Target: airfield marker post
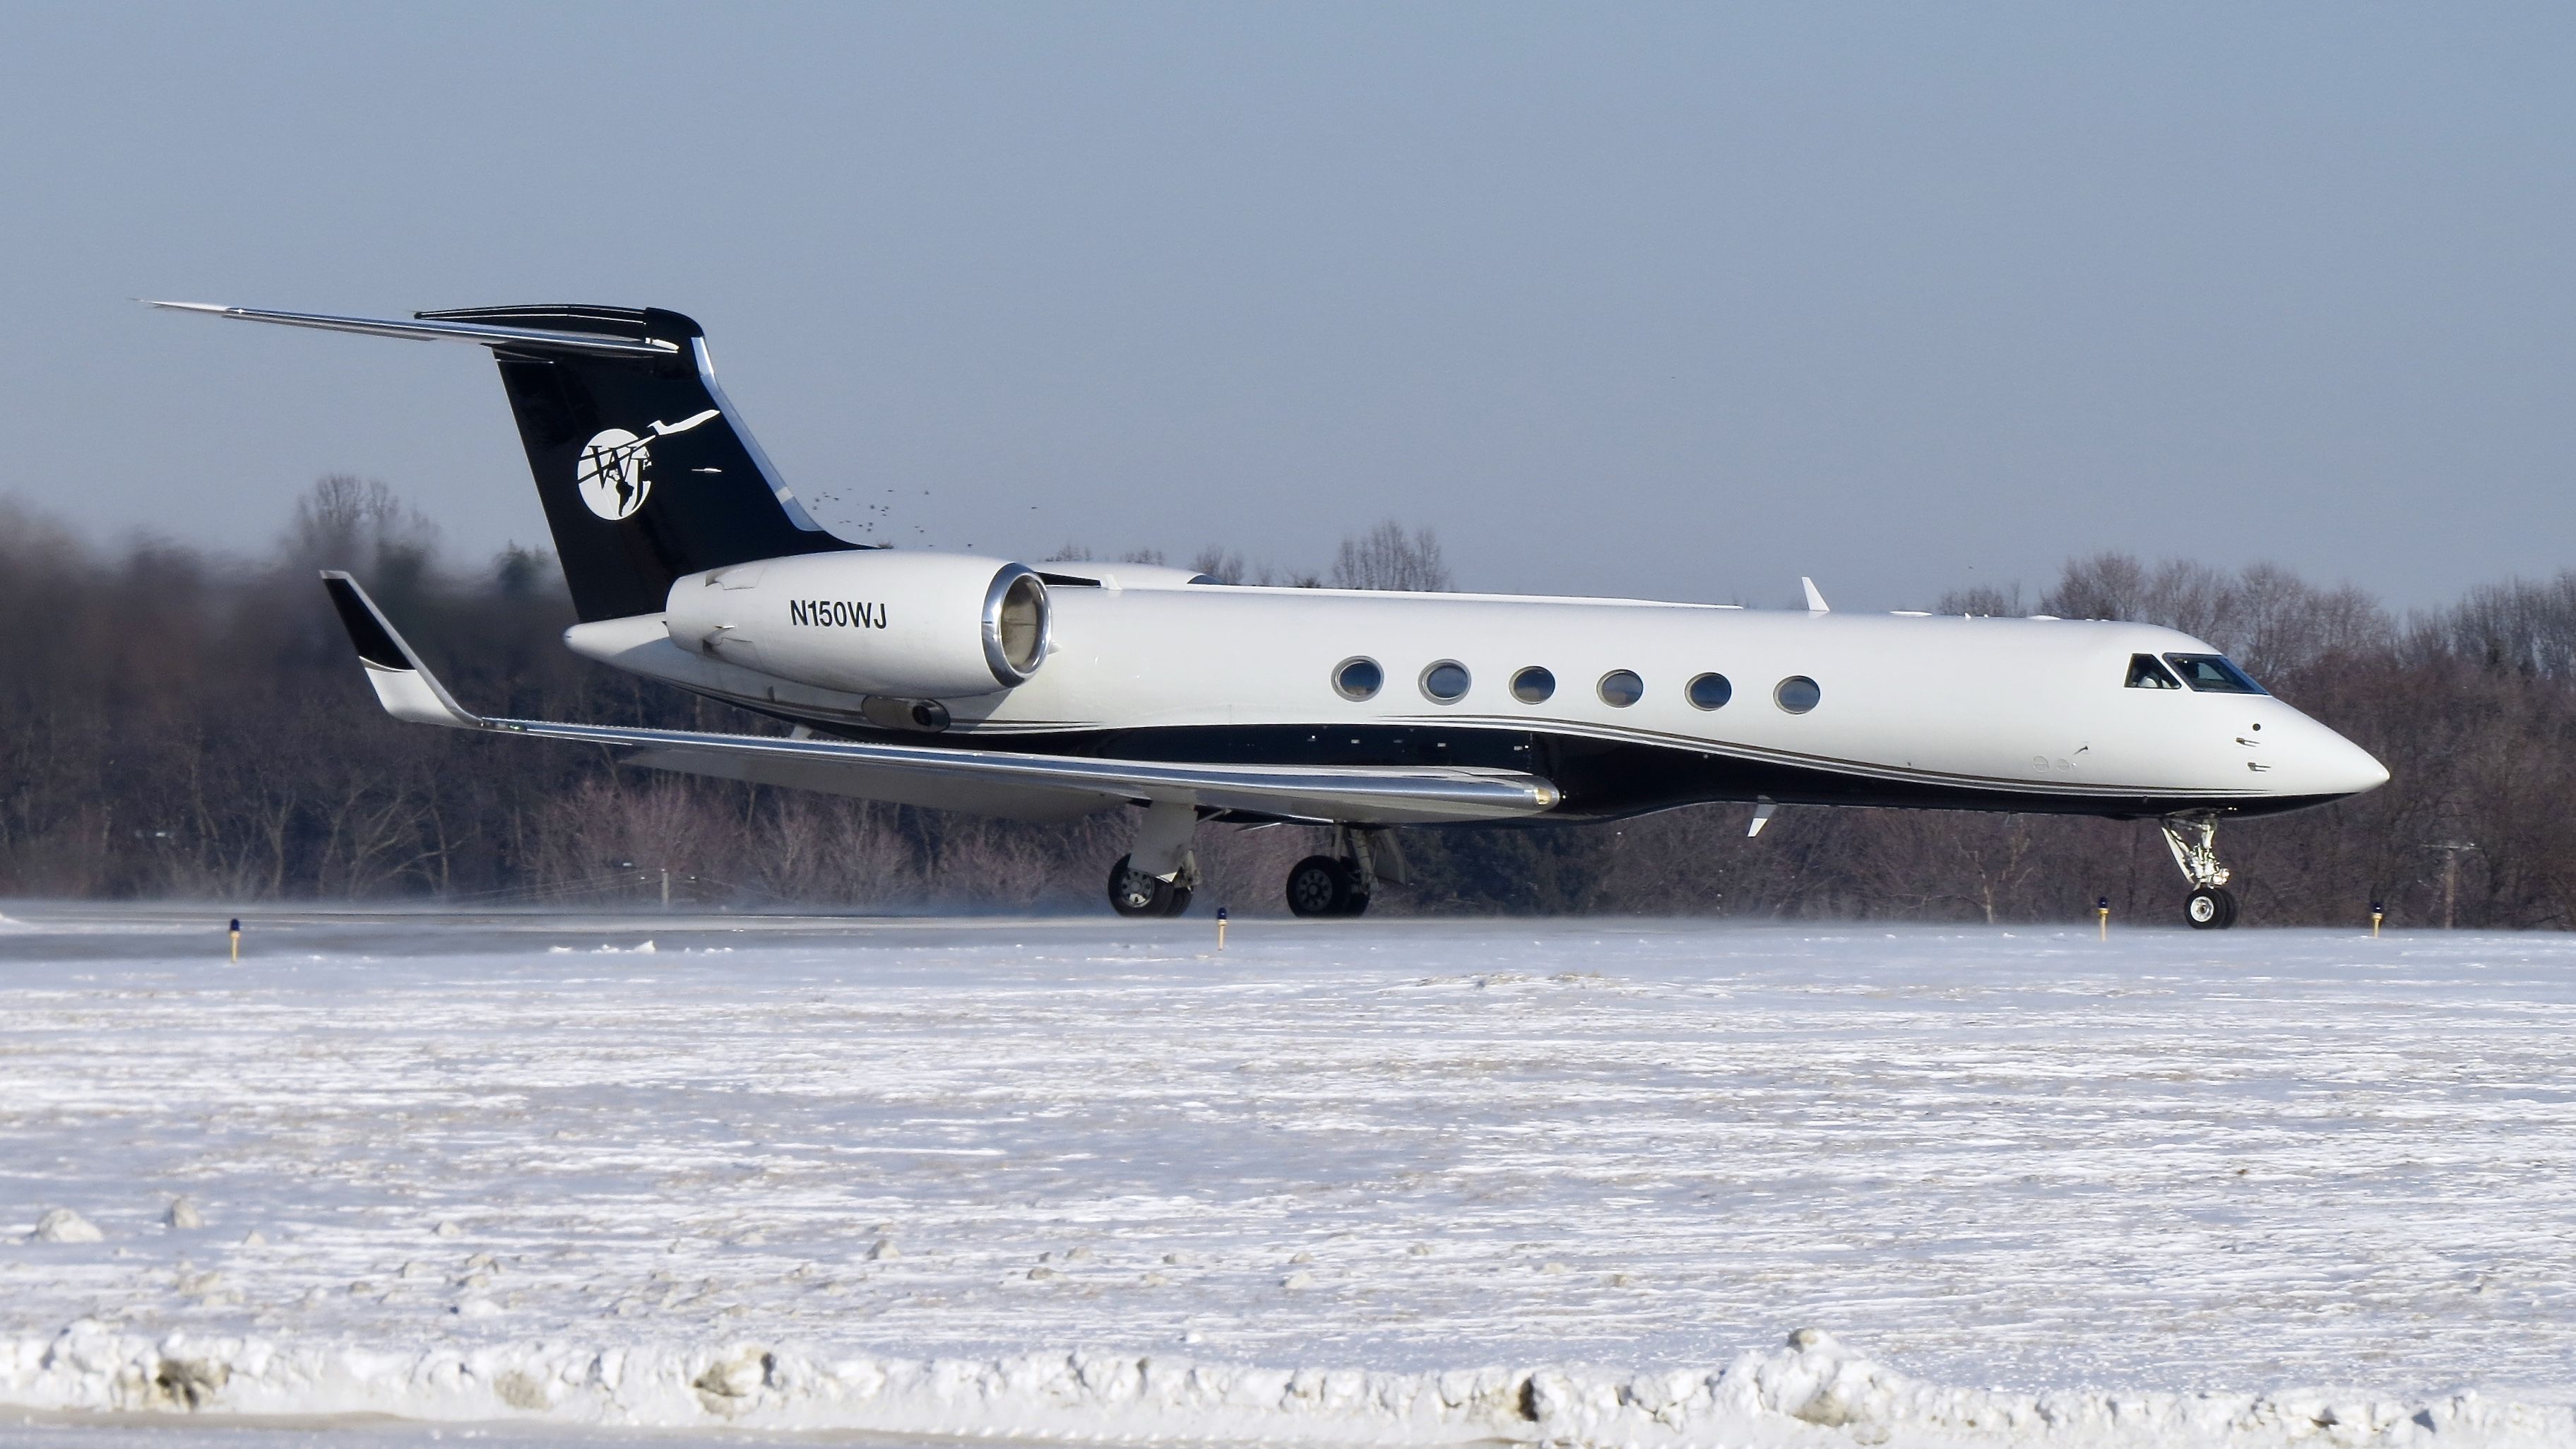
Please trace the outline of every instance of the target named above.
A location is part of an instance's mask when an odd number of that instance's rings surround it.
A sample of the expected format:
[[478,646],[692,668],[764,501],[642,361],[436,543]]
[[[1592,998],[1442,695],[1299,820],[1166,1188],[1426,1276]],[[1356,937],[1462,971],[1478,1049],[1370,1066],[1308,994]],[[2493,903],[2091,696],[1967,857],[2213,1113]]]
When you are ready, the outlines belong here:
[[2099,938],[2107,942],[2107,930],[2110,911],[2110,903],[2107,896],[2097,897],[2097,912],[2099,928]]
[[1215,915],[1217,938],[1217,949],[1222,952],[1225,948],[1228,917],[1226,907],[1220,906]]
[[240,918],[232,918],[229,923],[230,959],[233,964],[238,964],[242,929]]
[[2370,916],[2373,940],[2381,936],[2381,927],[2384,916],[2384,907],[2382,901],[2374,900],[2370,904]]

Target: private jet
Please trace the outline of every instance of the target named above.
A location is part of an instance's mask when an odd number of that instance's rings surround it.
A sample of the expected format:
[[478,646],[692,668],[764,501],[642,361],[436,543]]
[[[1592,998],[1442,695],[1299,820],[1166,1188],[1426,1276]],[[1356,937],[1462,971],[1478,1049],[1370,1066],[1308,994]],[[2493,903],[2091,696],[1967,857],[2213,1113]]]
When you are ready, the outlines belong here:
[[1810,581],[1803,611],[1621,599],[1237,586],[1169,566],[1010,559],[866,545],[837,536],[809,516],[719,387],[700,326],[674,311],[581,305],[492,306],[379,320],[188,303],[151,304],[247,321],[488,348],[497,362],[579,619],[562,637],[579,655],[776,720],[783,734],[708,733],[485,717],[454,700],[353,577],[322,578],[380,702],[396,719],[489,733],[616,746],[637,766],[1030,821],[1128,811],[1131,844],[1106,877],[1111,907],[1129,917],[1181,914],[1200,880],[1192,842],[1204,823],[1325,826],[1330,845],[1289,871],[1285,900],[1297,916],[1358,916],[1379,884],[1405,880],[1398,828],[1609,821],[1701,802],[1747,803],[1755,835],[1782,805],[2060,813],[2158,821],[2187,886],[2183,916],[2196,929],[2231,926],[2239,908],[2215,842],[2220,821],[2320,806],[2386,782],[2377,759],[2266,691],[2209,643],[2160,627],[2123,622],[1834,612]]

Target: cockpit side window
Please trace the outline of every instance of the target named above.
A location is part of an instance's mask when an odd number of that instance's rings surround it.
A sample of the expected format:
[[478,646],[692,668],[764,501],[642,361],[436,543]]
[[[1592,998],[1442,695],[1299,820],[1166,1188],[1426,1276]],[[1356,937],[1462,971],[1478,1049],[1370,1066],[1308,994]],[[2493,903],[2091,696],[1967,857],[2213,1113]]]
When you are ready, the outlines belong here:
[[2221,655],[2169,653],[2164,656],[2194,691],[2260,695],[2266,692],[2237,666]]
[[2136,654],[2130,659],[2126,681],[2126,687],[2142,689],[2181,690],[2182,684],[2152,654]]

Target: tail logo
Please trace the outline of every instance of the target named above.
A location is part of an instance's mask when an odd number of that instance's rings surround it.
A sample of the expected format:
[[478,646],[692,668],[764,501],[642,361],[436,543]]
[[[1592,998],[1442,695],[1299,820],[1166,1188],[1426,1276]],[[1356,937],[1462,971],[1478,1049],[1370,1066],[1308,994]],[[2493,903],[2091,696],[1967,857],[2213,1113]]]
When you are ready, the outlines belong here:
[[612,522],[630,517],[644,504],[652,488],[650,444],[656,439],[686,432],[720,416],[717,409],[709,409],[676,423],[652,422],[646,437],[618,428],[605,429],[592,437],[582,448],[576,466],[576,482],[585,505],[596,515]]

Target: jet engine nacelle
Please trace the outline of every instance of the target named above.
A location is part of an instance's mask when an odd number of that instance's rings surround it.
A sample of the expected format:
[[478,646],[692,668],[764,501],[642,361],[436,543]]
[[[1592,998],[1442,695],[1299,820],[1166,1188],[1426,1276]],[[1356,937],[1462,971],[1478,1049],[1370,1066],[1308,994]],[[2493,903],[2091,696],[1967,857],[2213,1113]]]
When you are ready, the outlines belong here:
[[1017,563],[958,555],[874,549],[760,560],[692,574],[674,581],[667,599],[666,628],[682,649],[780,678],[851,693],[917,699],[972,697],[1013,687],[1031,678],[1046,653],[1051,610],[1046,587],[1035,571]]

